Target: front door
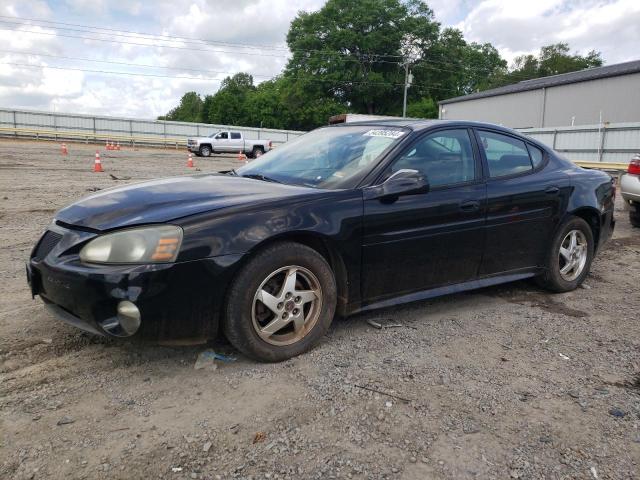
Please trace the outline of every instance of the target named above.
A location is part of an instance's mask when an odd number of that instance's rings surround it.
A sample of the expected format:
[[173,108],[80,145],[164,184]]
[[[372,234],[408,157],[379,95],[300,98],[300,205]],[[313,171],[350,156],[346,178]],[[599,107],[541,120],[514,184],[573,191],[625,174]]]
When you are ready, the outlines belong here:
[[441,130],[424,135],[399,155],[382,179],[401,169],[415,169],[426,175],[430,185],[430,192],[423,194],[402,196],[394,201],[365,198],[364,202],[362,291],[364,303],[369,303],[449,284],[464,282],[476,278],[483,252],[486,205],[486,186],[483,181],[478,153],[471,131],[465,128]]
[[219,133],[215,137],[215,143],[213,147],[216,152],[230,152],[229,145],[229,132],[224,131]]

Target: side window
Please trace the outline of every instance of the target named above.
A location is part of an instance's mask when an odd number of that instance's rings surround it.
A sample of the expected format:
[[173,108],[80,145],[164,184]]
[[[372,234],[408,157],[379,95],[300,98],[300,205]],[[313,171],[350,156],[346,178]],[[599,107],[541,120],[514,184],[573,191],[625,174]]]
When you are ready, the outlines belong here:
[[529,152],[534,169],[541,165],[543,160],[543,151],[539,148],[529,144],[528,146]]
[[533,168],[526,145],[523,141],[504,135],[491,132],[479,131],[479,135],[487,160],[491,178],[507,176],[533,170]]
[[401,155],[392,165],[390,174],[401,169],[414,169],[419,171],[427,177],[431,187],[450,185],[473,181],[476,177],[476,166],[471,143],[467,129],[452,129],[440,131],[426,136],[421,139]]
[[216,137],[216,139],[228,139],[228,133],[226,132],[220,132]]
[[241,134],[238,132],[231,132],[231,139],[239,139],[241,138]]

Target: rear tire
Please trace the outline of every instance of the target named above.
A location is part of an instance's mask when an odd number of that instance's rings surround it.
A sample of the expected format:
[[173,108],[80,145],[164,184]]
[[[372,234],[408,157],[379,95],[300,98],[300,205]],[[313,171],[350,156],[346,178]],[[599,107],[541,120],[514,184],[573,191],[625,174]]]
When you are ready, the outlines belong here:
[[636,202],[630,202],[630,206],[629,217],[630,222],[633,227],[640,228],[640,203]]
[[264,153],[264,151],[262,147],[254,147],[252,151],[251,152],[250,156],[252,159],[256,159],[263,155]]
[[589,272],[594,252],[594,239],[592,230],[584,219],[577,217],[571,217],[560,226],[551,244],[551,248],[546,261],[545,272],[536,279],[540,286],[551,291],[561,293],[576,289],[584,280]]
[[222,322],[223,331],[229,341],[241,352],[254,359],[267,362],[278,362],[298,355],[312,348],[325,334],[333,320],[337,299],[336,283],[332,270],[324,258],[316,251],[306,246],[291,242],[282,242],[267,248],[253,256],[240,271],[230,286]]

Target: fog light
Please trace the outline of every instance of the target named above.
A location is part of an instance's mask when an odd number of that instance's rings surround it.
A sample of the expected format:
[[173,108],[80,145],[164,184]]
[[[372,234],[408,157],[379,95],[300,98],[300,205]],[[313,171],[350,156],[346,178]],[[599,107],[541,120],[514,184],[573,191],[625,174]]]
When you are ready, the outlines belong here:
[[121,301],[118,305],[117,309],[119,322],[121,327],[128,335],[132,335],[139,329],[141,322],[141,317],[140,312],[136,305],[129,301]]

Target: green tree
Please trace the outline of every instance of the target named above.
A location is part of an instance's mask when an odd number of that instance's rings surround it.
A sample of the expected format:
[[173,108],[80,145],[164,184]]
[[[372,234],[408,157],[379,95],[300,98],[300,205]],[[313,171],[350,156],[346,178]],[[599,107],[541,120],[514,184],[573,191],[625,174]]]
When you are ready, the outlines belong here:
[[438,118],[438,107],[436,103],[432,98],[428,97],[424,97],[416,101],[408,104],[407,109],[407,116],[413,118]]
[[252,75],[245,73],[238,73],[231,77],[225,78],[222,82],[220,88],[216,94],[205,98],[204,118],[209,123],[220,124],[243,125],[247,125],[248,116],[246,105],[247,96],[255,89]]
[[516,58],[510,71],[501,77],[494,79],[492,87],[514,83],[525,80],[566,73],[594,67],[602,66],[603,62],[600,52],[593,50],[584,56],[577,53],[571,54],[569,45],[566,43],[559,43],[548,45],[541,48],[537,56],[530,54],[517,57]]
[[[401,107],[404,70],[401,66],[404,42],[408,37],[414,40],[414,48],[419,53],[437,41],[439,26],[433,17],[433,13],[424,2],[417,0],[363,0],[355,2],[348,0],[329,0],[320,10],[311,13],[301,12],[292,22],[287,39],[292,56],[285,70],[285,77],[295,78],[305,89],[307,98],[321,110],[327,110],[328,104],[323,99],[331,99],[355,112],[375,114],[396,111]],[[305,111],[307,120],[311,118]]]
[[414,64],[412,68],[417,86],[411,88],[409,99],[417,99],[426,97],[438,100],[463,95],[487,88],[492,78],[502,74],[506,71],[507,63],[501,57],[496,49],[490,44],[466,43],[461,31],[453,28],[446,28],[440,34],[437,40]]
[[198,122],[202,121],[203,100],[196,92],[187,92],[182,97],[179,105],[166,114],[168,115],[158,117],[159,120],[168,120],[188,122]]

